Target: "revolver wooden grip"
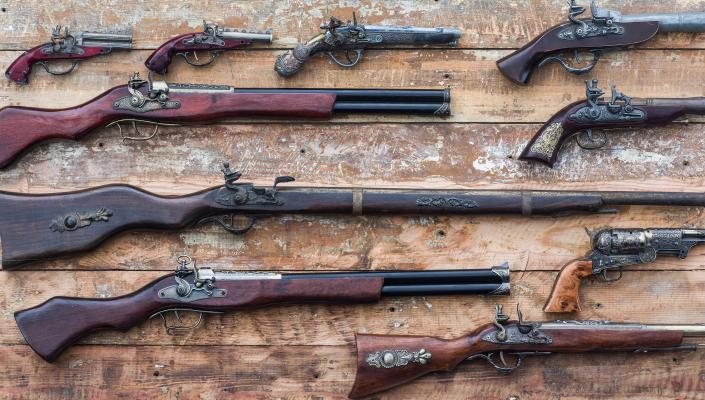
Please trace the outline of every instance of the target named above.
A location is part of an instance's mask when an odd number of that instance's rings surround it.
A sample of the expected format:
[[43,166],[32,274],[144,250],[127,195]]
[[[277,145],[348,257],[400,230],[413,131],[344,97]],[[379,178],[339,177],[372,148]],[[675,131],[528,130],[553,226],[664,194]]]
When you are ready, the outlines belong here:
[[579,292],[581,279],[585,278],[592,275],[592,261],[586,260],[574,260],[565,265],[559,273],[555,281],[548,299],[544,307],[544,312],[564,313],[578,311],[580,310]]

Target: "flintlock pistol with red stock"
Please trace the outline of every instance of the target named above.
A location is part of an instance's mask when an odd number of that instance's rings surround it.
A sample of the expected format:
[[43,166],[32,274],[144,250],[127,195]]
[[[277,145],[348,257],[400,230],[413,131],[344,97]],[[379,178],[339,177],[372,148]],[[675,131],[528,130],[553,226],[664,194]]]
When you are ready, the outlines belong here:
[[[557,25],[544,32],[520,49],[497,61],[498,68],[510,80],[519,84],[527,84],[534,70],[550,62],[557,62],[569,72],[579,74],[591,71],[597,63],[605,49],[619,49],[643,43],[651,39],[659,32],[705,32],[705,12],[664,13],[635,14],[629,15],[612,10],[597,7],[594,0],[591,1],[592,19],[577,19],[586,9],[575,4],[575,0],[570,0],[568,22]],[[588,64],[581,67],[583,60],[580,54],[581,50],[591,53],[592,58]],[[574,52],[576,65],[572,66],[560,54]]]
[[[28,84],[28,76],[31,71],[33,64],[39,64],[49,73],[53,75],[63,75],[72,72],[81,60],[110,53],[112,50],[131,49],[132,45],[132,33],[94,32],[70,32],[67,26],[62,32],[62,27],[58,25],[52,30],[51,42],[39,45],[23,53],[9,66],[5,73],[6,78],[20,84]],[[72,65],[64,71],[52,70],[47,65],[52,61],[58,61],[65,60],[72,61]]]

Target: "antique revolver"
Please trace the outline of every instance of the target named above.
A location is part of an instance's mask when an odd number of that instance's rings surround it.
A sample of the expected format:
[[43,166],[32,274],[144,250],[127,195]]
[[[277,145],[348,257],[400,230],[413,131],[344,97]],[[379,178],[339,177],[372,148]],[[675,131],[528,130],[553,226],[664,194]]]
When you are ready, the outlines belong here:
[[529,322],[523,320],[521,312],[517,309],[518,321],[502,313],[502,306],[497,306],[493,321],[478,328],[461,337],[449,339],[435,337],[357,334],[357,372],[355,382],[349,396],[355,399],[392,388],[434,372],[452,371],[460,362],[478,359],[484,360],[501,373],[509,373],[522,366],[525,358],[529,356],[546,356],[553,353],[606,352],[620,351],[638,353],[648,353],[655,351],[695,350],[705,345],[701,340],[705,333],[705,324],[657,324],[623,323],[594,320]]
[[[54,297],[35,307],[16,312],[15,319],[24,338],[34,351],[47,361],[53,361],[65,349],[81,337],[100,329],[113,329],[125,331],[146,319],[158,316],[162,318],[168,334],[188,333],[200,324],[204,312],[212,314],[284,303],[366,303],[379,301],[382,296],[410,296],[487,294],[498,295],[509,295],[509,268],[507,264],[485,269],[414,271],[390,271],[310,273],[229,272],[197,267],[189,256],[179,256],[176,272],[157,279],[135,292],[115,298],[90,299],[86,298]],[[189,327],[180,318],[179,311],[191,311],[199,313],[197,321]],[[164,315],[170,312],[175,312],[175,319],[182,325],[173,325]]]
[[[577,19],[586,9],[575,4],[575,0],[570,0],[568,22],[557,25],[544,32],[520,49],[497,61],[498,68],[510,80],[519,84],[527,84],[534,70],[550,62],[558,62],[569,72],[579,74],[591,71],[599,60],[604,49],[624,48],[646,42],[660,32],[705,32],[705,13],[659,13],[626,15],[617,11],[596,7],[595,0],[591,1],[592,19]],[[586,51],[592,54],[592,58],[586,66],[578,66],[583,63],[579,51]],[[560,54],[574,51],[576,66],[572,66]]]
[[[49,73],[53,75],[61,75],[71,73],[80,61],[87,58],[108,54],[115,49],[130,49],[132,45],[132,33],[90,32],[70,32],[67,26],[62,32],[62,27],[58,25],[52,30],[51,42],[37,46],[25,52],[14,61],[6,70],[5,75],[8,79],[20,84],[27,84],[29,74],[34,63],[39,64]],[[63,71],[51,70],[48,66],[49,62],[58,60],[72,60],[72,65]]]
[[[690,249],[698,244],[705,243],[705,229],[649,228],[651,229],[603,229],[594,234],[592,241],[592,250],[583,258],[571,261],[562,268],[554,284],[550,295],[544,307],[544,312],[571,312],[580,310],[579,292],[581,279],[591,276],[599,276],[605,281],[615,281],[621,279],[623,268],[630,265],[650,263],[654,262],[659,254],[670,254],[682,259],[686,258]],[[618,272],[617,276],[613,277],[609,275],[610,270]]]
[[618,128],[655,126],[667,124],[686,115],[705,115],[705,97],[683,98],[632,98],[617,91],[613,84],[610,99],[603,98],[605,93],[597,86],[598,80],[592,80],[592,83],[585,81],[586,89],[586,100],[571,103],[550,118],[529,142],[520,155],[519,159],[537,161],[552,167],[556,161],[560,148],[569,137],[576,136],[577,144],[582,148],[590,150],[606,146],[607,136],[602,130]]
[[[144,65],[149,69],[160,74],[165,74],[172,59],[175,55],[182,56],[188,64],[195,66],[205,66],[211,64],[221,52],[249,46],[256,41],[271,43],[272,39],[271,30],[261,32],[239,31],[220,27],[216,24],[210,24],[203,20],[204,28],[202,32],[189,33],[173,37],[158,48],[149,56]],[[210,55],[208,59],[202,61],[198,59],[197,51],[209,51]],[[189,54],[194,54],[190,59]]]
[[[355,15],[353,12],[353,21],[346,24],[332,16],[328,23],[319,26],[324,32],[312,38],[305,43],[298,44],[294,49],[278,56],[274,66],[275,71],[283,77],[290,77],[297,73],[308,59],[314,55],[321,52],[327,53],[333,62],[342,67],[351,68],[360,62],[364,49],[381,46],[413,44],[420,45],[444,45],[455,46],[460,34],[459,30],[443,28],[421,28],[409,26],[400,27],[396,26],[361,25],[357,23]],[[342,52],[346,60],[341,60],[335,52]]]

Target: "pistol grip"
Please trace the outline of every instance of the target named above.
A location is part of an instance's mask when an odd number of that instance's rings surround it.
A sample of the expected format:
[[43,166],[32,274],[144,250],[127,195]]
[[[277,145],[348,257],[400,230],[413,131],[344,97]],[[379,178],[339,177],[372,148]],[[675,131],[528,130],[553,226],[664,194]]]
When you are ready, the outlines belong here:
[[592,261],[586,260],[574,260],[565,265],[559,273],[554,284],[548,299],[544,307],[544,312],[566,313],[569,312],[580,311],[580,302],[579,298],[580,280],[592,275]]
[[304,44],[298,44],[293,50],[289,50],[285,53],[279,55],[275,62],[274,69],[281,77],[290,77],[297,73],[302,68],[304,64],[313,54],[318,45],[320,48],[320,43],[315,43],[310,45]]
[[17,59],[15,59],[5,72],[6,78],[19,84],[25,85],[29,83],[28,76],[31,71],[33,64],[38,61],[34,54],[34,49],[22,53]]

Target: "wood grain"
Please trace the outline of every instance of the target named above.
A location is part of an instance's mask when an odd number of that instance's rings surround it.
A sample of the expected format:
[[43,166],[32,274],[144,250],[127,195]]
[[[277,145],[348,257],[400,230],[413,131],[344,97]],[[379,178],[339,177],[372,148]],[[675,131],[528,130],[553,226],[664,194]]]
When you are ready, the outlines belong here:
[[[452,88],[452,117],[444,119],[354,116],[323,123],[232,123],[203,127],[165,127],[153,141],[123,143],[114,129],[101,129],[78,142],[52,141],[32,148],[0,174],[0,190],[28,193],[62,192],[112,183],[132,184],[165,195],[186,194],[222,183],[221,164],[228,159],[243,172],[242,180],[270,186],[276,175],[295,175],[293,186],[705,191],[705,118],[659,128],[610,132],[607,147],[587,152],[569,140],[553,169],[518,161],[517,156],[546,119],[565,105],[584,98],[584,79],[598,78],[604,90],[613,82],[621,92],[634,97],[689,97],[705,95],[705,34],[662,34],[635,50],[606,53],[591,75],[574,77],[551,64],[536,72],[529,87],[514,86],[496,69],[495,62],[553,25],[566,21],[565,0],[522,0],[501,3],[491,0],[388,1],[330,2],[322,0],[182,1],[83,1],[8,0],[1,4],[0,66],[3,70],[24,50],[47,41],[56,23],[87,30],[132,26],[136,50],[83,61],[74,73],[56,78],[36,67],[26,87],[0,80],[0,106],[66,107],[79,104],[114,86],[124,84],[133,71],[147,72],[142,62],[168,38],[200,29],[204,18],[232,28],[274,29],[275,43],[223,53],[211,67],[196,70],[177,58],[164,79],[171,82],[217,83],[243,87],[367,87]],[[0,272],[4,288],[0,293],[0,369],[0,398],[65,399],[126,398],[344,399],[353,382],[355,361],[354,333],[411,334],[452,338],[489,321],[499,301],[511,315],[517,302],[528,320],[554,318],[541,310],[560,267],[589,250],[585,228],[705,226],[703,208],[621,207],[618,214],[554,218],[473,217],[351,217],[291,215],[261,219],[247,236],[234,236],[214,226],[201,226],[174,233],[134,232],[118,236],[93,252],[32,264],[26,271]],[[14,323],[12,313],[60,295],[106,298],[131,292],[172,269],[177,254],[191,254],[199,265],[229,270],[314,271],[328,270],[482,268],[508,261],[512,269],[513,294],[510,298],[482,297],[383,298],[379,304],[350,306],[292,305],[206,317],[203,328],[185,336],[166,336],[160,320],[145,321],[125,334],[107,331],[88,336],[50,366],[26,347]],[[515,374],[503,377],[481,362],[462,363],[455,372],[434,374],[379,396],[383,399],[523,399],[698,399],[705,398],[703,353],[668,352],[657,354],[595,354],[529,358]],[[702,323],[705,304],[705,247],[695,247],[686,260],[663,256],[653,264],[629,267],[621,281],[607,284],[587,279],[582,290],[582,310],[569,318],[658,323]],[[347,20],[354,10],[364,23],[456,27],[463,32],[457,49],[369,50],[358,67],[343,70],[321,55],[289,81],[279,78],[272,68],[276,55],[319,32],[318,26],[331,14]],[[643,0],[601,0],[598,5],[627,12],[705,11],[703,0],[677,0],[667,4]]]

